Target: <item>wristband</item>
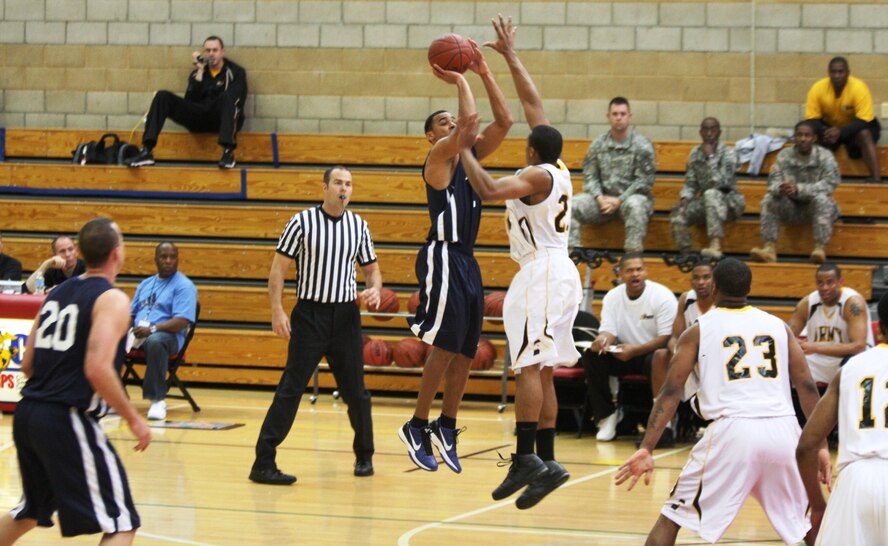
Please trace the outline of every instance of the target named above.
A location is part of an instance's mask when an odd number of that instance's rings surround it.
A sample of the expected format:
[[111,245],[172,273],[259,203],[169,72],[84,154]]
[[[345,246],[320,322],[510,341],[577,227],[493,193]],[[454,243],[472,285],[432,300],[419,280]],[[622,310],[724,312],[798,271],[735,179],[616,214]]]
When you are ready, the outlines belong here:
[[157,326],[153,324],[149,326],[149,330],[151,334],[157,333],[156,332],[157,330]]

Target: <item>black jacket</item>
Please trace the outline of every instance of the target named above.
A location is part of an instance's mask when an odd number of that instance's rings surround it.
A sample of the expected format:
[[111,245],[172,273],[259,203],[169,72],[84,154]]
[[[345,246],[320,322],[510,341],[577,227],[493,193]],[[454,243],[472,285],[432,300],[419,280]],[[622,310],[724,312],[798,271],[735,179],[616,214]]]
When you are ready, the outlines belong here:
[[184,98],[189,101],[200,103],[212,103],[219,99],[223,94],[230,93],[241,99],[240,104],[245,103],[247,92],[247,80],[246,71],[239,65],[225,57],[222,69],[214,78],[210,73],[209,69],[205,69],[202,81],[195,80],[196,69],[189,76],[188,86]]

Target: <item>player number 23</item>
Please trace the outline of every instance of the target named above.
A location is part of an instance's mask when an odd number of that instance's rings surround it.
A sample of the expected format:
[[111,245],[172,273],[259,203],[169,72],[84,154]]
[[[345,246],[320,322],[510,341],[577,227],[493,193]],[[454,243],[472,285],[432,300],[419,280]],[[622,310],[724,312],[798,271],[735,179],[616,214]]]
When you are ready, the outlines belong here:
[[[751,377],[749,366],[739,367],[740,363],[747,356],[747,342],[742,336],[727,336],[722,344],[726,348],[736,347],[735,352],[726,364],[727,374],[730,381],[741,379],[747,379]],[[770,379],[778,377],[778,372],[775,341],[770,335],[758,335],[753,338],[753,347],[759,347],[763,348],[761,356],[763,365],[757,366],[757,373],[764,378]]]

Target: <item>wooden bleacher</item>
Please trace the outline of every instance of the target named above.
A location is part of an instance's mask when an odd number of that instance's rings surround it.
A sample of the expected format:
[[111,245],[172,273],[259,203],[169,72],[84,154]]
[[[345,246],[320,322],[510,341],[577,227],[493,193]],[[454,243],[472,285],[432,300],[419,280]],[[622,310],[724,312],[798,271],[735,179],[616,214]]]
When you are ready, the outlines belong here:
[[[186,166],[172,163],[138,170],[112,166],[82,166],[65,163],[77,143],[97,138],[102,131],[6,129],[6,163],[0,163],[0,203],[9,213],[0,218],[8,250],[31,271],[48,255],[48,238],[54,234],[75,232],[90,216],[107,215],[117,219],[128,239],[123,288],[132,293],[138,279],[154,274],[153,249],[159,239],[175,239],[180,249],[180,269],[196,281],[202,304],[202,324],[189,352],[189,365],[179,371],[182,379],[199,382],[262,385],[276,384],[285,360],[286,343],[270,333],[265,282],[278,233],[290,215],[319,201],[322,170],[317,165],[344,163],[354,167],[355,191],[351,208],[370,221],[386,285],[396,288],[403,312],[416,283],[413,271],[415,255],[428,225],[424,189],[418,172],[429,146],[423,138],[381,136],[240,134],[237,160],[248,167],[227,172],[193,163],[218,159],[215,136],[166,132],[155,154],[159,161],[192,161]],[[871,298],[873,266],[861,261],[888,257],[888,226],[839,222],[827,254],[841,261],[846,283]],[[813,290],[814,266],[798,260],[753,265],[753,297],[770,300],[764,308],[787,319],[797,299]],[[687,154],[693,142],[658,142],[658,177],[654,187],[657,214],[652,220],[646,245],[649,252],[673,252],[666,213],[677,199]],[[477,254],[486,290],[505,290],[518,267],[510,260],[502,227],[503,203],[489,203],[484,209]],[[888,218],[888,187],[845,181],[836,193],[845,218]],[[728,253],[743,255],[758,242],[758,210],[765,187],[764,178],[741,180],[740,187],[747,199],[747,217],[729,226],[724,246]],[[420,376],[416,370],[368,368],[367,385],[373,390],[416,390]],[[365,313],[361,323],[373,336],[393,341],[410,336],[403,316],[387,320]],[[778,250],[782,256],[806,257],[811,247],[810,227],[793,226],[782,233]],[[604,226],[587,226],[583,234],[588,246],[618,250],[622,245],[622,224],[613,222]],[[650,277],[678,292],[688,289],[688,276],[654,258],[649,261]],[[523,159],[524,139],[510,139],[485,165],[512,170]],[[500,393],[499,371],[474,372],[467,392],[488,395]],[[574,189],[581,190],[580,164],[589,141],[573,140],[565,142],[565,160],[575,172]],[[490,321],[484,327],[503,359],[504,347],[501,323]],[[614,275],[608,265],[594,271],[594,281],[600,292],[609,288]],[[863,174],[858,163],[839,158],[844,173]],[[322,372],[321,386],[332,387],[332,377]],[[271,168],[275,159],[289,168]],[[278,158],[272,152],[272,141],[277,142]],[[296,299],[289,293],[287,306]]]
[[[263,133],[239,133],[237,157],[241,163],[273,163],[272,138],[277,142],[280,162],[305,165],[346,163],[351,166],[386,166],[421,167],[429,148],[425,137],[369,135],[306,135]],[[106,131],[61,129],[6,129],[6,158],[71,160],[72,150],[80,143],[97,139]],[[157,161],[217,161],[219,153],[215,135],[165,132],[154,151]],[[689,150],[697,143],[685,141],[656,141],[654,146],[657,157],[657,171],[661,173],[684,173]],[[492,168],[523,168],[525,138],[510,138],[483,164]],[[589,139],[564,139],[563,158],[570,170],[581,171],[583,157],[590,143]],[[868,172],[862,161],[849,159],[843,147],[835,154],[843,176],[867,176]],[[888,146],[878,146],[883,176],[888,176]],[[776,156],[773,152],[767,156],[762,166],[761,174],[767,174]],[[120,132],[125,141],[141,143],[141,132],[137,132],[132,137]]]

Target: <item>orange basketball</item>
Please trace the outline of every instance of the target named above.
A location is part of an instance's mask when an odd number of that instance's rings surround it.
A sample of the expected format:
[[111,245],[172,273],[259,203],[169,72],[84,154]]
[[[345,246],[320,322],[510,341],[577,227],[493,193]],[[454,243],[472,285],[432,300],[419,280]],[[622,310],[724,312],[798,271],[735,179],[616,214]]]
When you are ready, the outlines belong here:
[[469,67],[473,59],[474,54],[470,42],[462,36],[454,33],[441,35],[430,44],[428,51],[428,59],[431,66],[436,64],[445,70],[454,71],[462,73]]
[[426,347],[424,343],[418,339],[414,338],[404,338],[395,345],[392,351],[394,362],[397,366],[407,368],[422,367],[424,363],[426,352]]
[[371,340],[364,346],[363,353],[363,357],[365,365],[372,366],[389,366],[392,362],[392,351],[387,342],[378,339]]
[[371,340],[370,336],[364,333],[362,333],[362,347],[366,346]]
[[502,317],[503,311],[503,302],[507,292],[501,291],[497,291],[487,294],[484,298],[484,317]]
[[495,347],[485,338],[480,338],[477,350],[471,365],[471,370],[489,370],[493,365],[497,356]]
[[[401,309],[397,295],[391,290],[383,287],[380,291],[380,300],[378,306],[370,310],[382,313],[396,313]],[[391,320],[391,316],[376,315],[378,320]]]
[[413,314],[415,314],[418,307],[420,303],[420,293],[417,289],[410,297],[408,301],[408,311]]

